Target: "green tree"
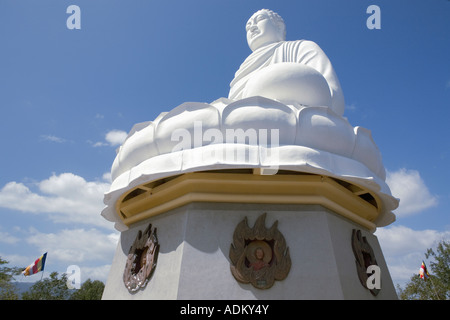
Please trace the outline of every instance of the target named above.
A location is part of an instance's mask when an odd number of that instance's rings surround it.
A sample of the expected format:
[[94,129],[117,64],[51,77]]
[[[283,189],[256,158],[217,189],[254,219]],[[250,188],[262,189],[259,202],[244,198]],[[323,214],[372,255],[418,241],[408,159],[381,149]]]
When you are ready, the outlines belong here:
[[418,275],[413,275],[410,280],[403,289],[398,286],[397,288],[400,298],[404,300],[446,300],[450,299],[450,242],[446,241],[442,241],[437,245],[436,252],[432,249],[428,249],[424,256],[428,259],[431,258],[433,259],[427,267],[428,271],[430,274],[429,278],[425,280],[418,277]]
[[428,249],[426,256],[427,260],[431,257],[435,260],[430,262],[430,265],[433,271],[433,273],[440,281],[435,285],[438,285],[438,294],[440,294],[443,299],[450,299],[450,242],[442,241],[438,245],[435,253],[432,249]]
[[102,281],[96,280],[92,281],[88,279],[81,285],[80,289],[79,289],[72,293],[70,300],[101,300],[103,292],[105,286]]
[[0,300],[18,300],[19,296],[18,289],[11,281],[15,275],[21,274],[22,269],[17,267],[12,267],[1,266],[10,263],[7,261],[0,258]]
[[62,277],[58,278],[58,272],[51,272],[50,277],[39,281],[35,282],[31,288],[26,292],[22,293],[22,300],[67,300],[71,297],[71,292],[67,286],[67,276],[63,272]]

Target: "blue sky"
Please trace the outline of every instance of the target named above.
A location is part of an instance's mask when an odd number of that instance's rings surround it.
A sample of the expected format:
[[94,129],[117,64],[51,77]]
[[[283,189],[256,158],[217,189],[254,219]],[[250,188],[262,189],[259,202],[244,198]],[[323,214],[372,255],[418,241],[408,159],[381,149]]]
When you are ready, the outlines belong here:
[[[345,116],[353,126],[361,126],[371,130],[374,139],[381,151],[393,194],[401,199],[395,223],[376,232],[395,283],[402,284],[417,272],[427,248],[434,247],[439,240],[450,239],[450,125],[450,0],[340,0],[317,0],[313,1],[267,0],[144,0],[39,0],[0,0],[0,145],[0,256],[14,266],[26,266],[48,250],[46,277],[50,271],[65,272],[69,265],[80,265],[82,281],[88,278],[105,281],[113,257],[118,235],[111,224],[101,217],[103,194],[109,188],[109,173],[116,149],[135,123],[152,120],[161,112],[168,111],[186,101],[210,102],[228,95],[229,84],[239,66],[250,53],[245,37],[245,23],[252,14],[262,8],[273,9],[285,19],[288,40],[304,39],[316,41],[329,57],[339,77],[346,100]],[[81,8],[81,29],[68,30],[66,9],[71,4]],[[370,15],[366,13],[368,5],[378,5],[381,11],[381,29],[367,29],[366,22]],[[39,274],[22,281],[40,280]]]

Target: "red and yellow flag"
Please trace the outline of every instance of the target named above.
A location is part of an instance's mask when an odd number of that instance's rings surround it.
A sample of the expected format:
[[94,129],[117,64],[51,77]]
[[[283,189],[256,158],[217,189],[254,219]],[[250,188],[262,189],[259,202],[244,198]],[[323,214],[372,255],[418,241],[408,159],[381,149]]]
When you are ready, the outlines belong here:
[[32,275],[44,270],[45,263],[46,259],[47,252],[40,257],[33,262],[35,263],[30,264],[22,273],[26,276]]
[[426,280],[429,276],[429,275],[428,271],[424,262],[422,262],[422,264],[419,270],[419,277]]

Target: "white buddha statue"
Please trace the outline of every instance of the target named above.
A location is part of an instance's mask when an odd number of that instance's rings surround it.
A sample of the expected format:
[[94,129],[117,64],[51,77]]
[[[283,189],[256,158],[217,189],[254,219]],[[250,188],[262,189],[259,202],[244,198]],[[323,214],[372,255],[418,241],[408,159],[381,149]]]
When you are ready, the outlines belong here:
[[253,51],[241,65],[230,85],[229,99],[236,100],[253,96],[261,96],[280,101],[287,104],[297,103],[304,106],[326,106],[332,109],[337,115],[343,115],[345,106],[344,96],[337,76],[328,58],[317,44],[308,40],[285,41],[286,28],[283,19],[276,13],[266,9],[262,9],[252,15],[246,25],[248,47]]
[[285,41],[285,25],[280,16],[270,10],[262,9],[251,16],[246,25],[248,44],[253,53],[243,62],[231,83],[228,99],[220,98],[211,103],[187,102],[159,115],[156,119],[136,124],[131,130],[126,140],[119,149],[111,169],[112,185],[104,200],[106,207],[102,213],[105,218],[116,223],[118,230],[127,229],[116,210],[118,201],[137,186],[186,173],[216,170],[245,169],[253,168],[257,172],[270,168],[271,174],[279,169],[327,176],[347,182],[371,193],[378,199],[379,215],[371,220],[377,226],[387,225],[396,219],[392,212],[398,205],[398,200],[393,198],[385,181],[385,171],[380,152],[372,138],[370,131],[361,127],[353,127],[343,115],[345,106],[343,94],[338,79],[328,58],[316,43],[307,40]]

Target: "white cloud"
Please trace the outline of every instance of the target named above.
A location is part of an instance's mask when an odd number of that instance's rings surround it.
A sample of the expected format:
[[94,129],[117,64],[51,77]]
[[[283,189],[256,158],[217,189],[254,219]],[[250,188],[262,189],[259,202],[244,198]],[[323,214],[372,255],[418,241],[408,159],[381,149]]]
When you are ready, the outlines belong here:
[[35,230],[30,233],[26,239],[27,244],[37,246],[40,252],[48,252],[49,258],[62,262],[64,262],[69,265],[92,261],[98,263],[111,262],[118,240],[118,236],[114,233],[110,233],[106,234],[96,229],[92,228],[87,230],[83,229],[64,229],[54,233],[41,233]]
[[112,179],[111,172],[107,172],[103,174],[102,179],[107,182],[111,183],[112,181]]
[[349,105],[347,105],[345,106],[345,110],[348,111],[355,111],[357,108],[355,104],[353,103]]
[[112,146],[116,146],[120,145],[124,142],[127,137],[128,134],[124,131],[118,130],[112,130],[107,133],[105,137],[106,141]]
[[0,257],[5,260],[9,262],[8,266],[13,267],[25,267],[29,265],[32,261],[30,261],[30,257],[28,256],[16,254],[12,254],[4,253],[0,252]]
[[47,141],[59,143],[63,143],[67,141],[66,140],[62,138],[52,135],[40,135],[41,139]]
[[106,146],[110,145],[104,142],[100,142],[102,141],[94,143],[91,141],[87,141],[90,143],[91,143],[93,147],[99,147]]
[[0,243],[3,243],[11,245],[12,244],[18,243],[20,240],[20,239],[6,232],[4,232],[0,231]]
[[0,207],[16,210],[27,213],[46,214],[53,222],[68,223],[80,223],[106,227],[110,227],[111,223],[102,218],[100,214],[104,206],[103,201],[104,193],[109,190],[110,183],[99,181],[87,181],[81,177],[71,173],[63,173],[59,175],[53,175],[49,178],[36,184],[38,191],[34,192],[25,184],[16,182],[8,182],[0,191]]
[[105,141],[101,141],[93,143],[94,142],[89,141],[94,147],[111,146],[120,146],[124,142],[128,135],[128,133],[124,131],[120,130],[112,130],[108,132],[107,132],[105,136]]
[[437,205],[438,201],[437,197],[431,194],[417,170],[408,170],[403,168],[394,172],[387,172],[387,176],[386,181],[389,186],[394,197],[400,198],[400,203],[399,208],[394,212],[398,217],[410,215],[424,210]]
[[99,280],[105,283],[111,267],[111,264],[105,264],[107,265],[102,265],[94,267],[84,266],[83,265],[80,269],[81,275],[81,281],[82,283],[88,279],[95,280]]
[[[72,173],[62,173],[32,184],[26,184],[13,181],[6,184],[0,190],[0,207],[23,212],[29,214],[37,214],[47,217],[51,222],[63,223],[64,229],[52,226],[52,231],[48,233],[39,232],[34,226],[26,230],[19,227],[8,230],[0,230],[0,243],[9,246],[24,245],[28,248],[36,247],[36,254],[48,252],[47,263],[48,267],[46,273],[53,271],[64,272],[69,265],[75,265],[80,266],[82,281],[89,279],[105,281],[110,267],[119,238],[119,233],[114,228],[112,223],[104,219],[100,214],[104,207],[103,200],[104,193],[110,189],[109,174],[104,174],[101,181],[87,181],[83,178]],[[12,254],[4,252],[2,256],[15,265],[25,266],[30,263],[30,256]],[[85,224],[88,228],[80,228]],[[35,258],[34,254],[31,258]]]
[[400,225],[398,226],[387,227],[377,229],[375,234],[378,238],[389,270],[395,284],[399,283],[403,286],[410,279],[412,275],[417,274],[422,261],[425,260],[425,254],[428,248],[435,249],[437,244],[441,241],[450,239],[450,231],[424,230],[416,230]]
[[[107,277],[119,238],[119,234],[117,231],[106,233],[94,228],[88,229],[65,229],[57,231],[53,233],[42,233],[31,227],[25,240],[28,246],[34,246],[38,248],[38,252],[47,252],[46,268],[48,273],[55,271],[55,268],[59,268],[58,273],[65,273],[68,267],[72,265],[78,266],[80,270],[81,281],[83,282],[89,278],[92,280],[99,280],[106,282]],[[20,258],[15,257],[15,261]]]

